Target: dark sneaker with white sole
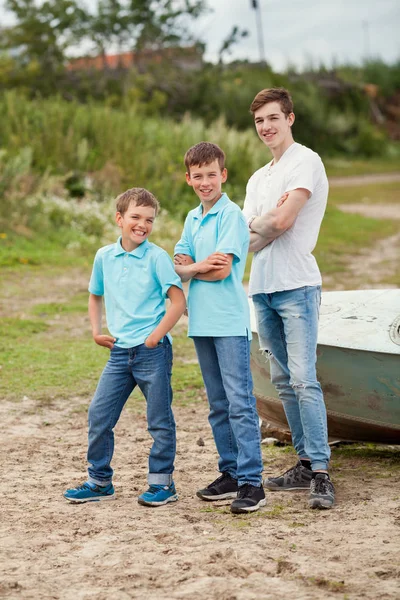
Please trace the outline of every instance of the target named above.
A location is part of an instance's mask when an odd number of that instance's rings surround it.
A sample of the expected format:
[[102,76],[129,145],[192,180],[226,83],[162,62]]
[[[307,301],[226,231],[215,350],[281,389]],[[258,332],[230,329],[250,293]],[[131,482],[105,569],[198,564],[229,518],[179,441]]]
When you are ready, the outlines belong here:
[[237,499],[233,501],[230,508],[231,512],[236,514],[252,512],[256,511],[267,503],[264,490],[262,486],[255,486],[250,484],[246,484],[239,487]]
[[309,499],[309,504],[310,508],[329,509],[333,506],[335,499],[335,492],[334,487],[327,473],[316,473],[311,481]]
[[196,495],[203,500],[210,501],[234,498],[237,498],[238,488],[238,484],[237,480],[227,473],[222,473],[222,475],[205,488],[197,491]]
[[271,491],[285,491],[308,490],[309,491],[312,477],[312,471],[303,466],[300,460],[296,465],[288,470],[280,476],[273,478],[268,478],[264,480],[264,487]]

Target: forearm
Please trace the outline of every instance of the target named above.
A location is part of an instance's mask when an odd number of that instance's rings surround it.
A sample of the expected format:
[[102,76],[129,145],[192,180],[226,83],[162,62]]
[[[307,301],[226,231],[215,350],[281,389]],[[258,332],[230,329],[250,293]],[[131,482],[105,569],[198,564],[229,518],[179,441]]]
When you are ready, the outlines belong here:
[[96,296],[90,293],[88,306],[89,318],[92,330],[93,337],[101,334],[102,330],[102,296]]
[[213,269],[205,273],[199,273],[194,276],[193,279],[210,282],[220,281],[226,278],[230,273],[230,268],[226,269]]
[[278,209],[274,209],[266,213],[253,219],[251,223],[251,231],[262,237],[264,241],[264,246],[268,244],[278,237],[287,230],[289,226],[284,220],[280,219]]
[[147,339],[151,343],[158,343],[175,325],[183,314],[186,308],[186,300],[183,291],[175,286],[172,286],[169,291],[168,294],[170,302],[165,314],[159,323]]
[[184,265],[176,264],[176,262],[174,266],[176,272],[180,278],[182,282],[186,282],[193,278],[198,273],[198,269],[196,267],[196,263],[193,263],[188,265]]
[[261,250],[266,246],[267,246],[269,242],[259,234],[251,231],[250,235],[249,252],[257,252]]

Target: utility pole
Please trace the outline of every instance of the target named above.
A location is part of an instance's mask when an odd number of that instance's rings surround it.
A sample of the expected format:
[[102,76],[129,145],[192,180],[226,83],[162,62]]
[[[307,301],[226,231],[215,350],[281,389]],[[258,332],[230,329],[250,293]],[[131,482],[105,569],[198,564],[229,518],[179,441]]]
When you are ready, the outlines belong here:
[[370,53],[369,32],[369,23],[367,20],[363,20],[362,22],[364,33],[364,58],[366,62],[368,62],[370,58]]
[[251,6],[255,11],[256,22],[258,41],[260,60],[261,64],[266,62],[264,46],[261,10],[258,0],[251,0]]

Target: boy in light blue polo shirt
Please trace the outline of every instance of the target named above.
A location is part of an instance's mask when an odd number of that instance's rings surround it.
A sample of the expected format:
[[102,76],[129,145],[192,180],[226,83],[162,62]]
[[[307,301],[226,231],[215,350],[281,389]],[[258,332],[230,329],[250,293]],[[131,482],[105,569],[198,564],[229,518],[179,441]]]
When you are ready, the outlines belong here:
[[242,283],[249,243],[248,226],[239,207],[222,192],[221,187],[227,178],[224,153],[217,145],[202,141],[188,150],[185,156],[186,176],[187,183],[192,186],[201,203],[197,208],[190,211],[186,219],[182,236],[175,248],[175,269],[183,281],[190,281],[188,302],[189,320],[189,336],[193,338],[210,406],[209,420],[219,456],[219,470],[222,475],[205,488],[198,491],[197,496],[206,501],[234,498],[230,508],[233,513],[243,513],[255,511],[266,504],[261,475],[263,468],[260,444],[260,432],[249,359],[251,334],[248,301]]
[[[148,430],[154,440],[149,457],[148,490],[139,496],[139,504],[157,506],[178,500],[172,477],[176,446],[175,423],[171,407],[172,399],[171,379],[172,359],[171,339],[168,333],[184,312],[186,305],[181,283],[170,258],[164,250],[148,241],[159,206],[155,197],[144,188],[133,188],[118,196],[116,203],[116,220],[122,234],[116,243],[103,247],[97,252],[89,285],[89,314],[94,341],[99,345],[110,349],[110,357],[99,381],[95,395],[89,407],[88,462],[88,481],[82,485],[66,491],[63,496],[72,503],[114,499],[111,462],[114,448],[114,427],[131,392],[138,385],[146,398]],[[102,299],[104,295],[107,323],[111,335],[102,334]],[[166,296],[170,301],[169,308],[165,309]]]

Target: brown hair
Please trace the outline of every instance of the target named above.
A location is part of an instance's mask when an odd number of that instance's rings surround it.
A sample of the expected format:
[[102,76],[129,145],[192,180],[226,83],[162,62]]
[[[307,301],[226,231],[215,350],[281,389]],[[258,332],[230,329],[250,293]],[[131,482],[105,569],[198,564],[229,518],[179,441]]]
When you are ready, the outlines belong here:
[[288,91],[284,88],[268,88],[260,91],[255,97],[250,107],[250,111],[253,115],[259,108],[268,103],[275,102],[279,103],[282,111],[287,118],[293,111],[293,102],[291,97]]
[[147,190],[143,188],[132,188],[127,190],[121,194],[116,198],[116,210],[123,216],[128,209],[132,201],[136,206],[149,206],[155,209],[156,216],[160,207],[158,201],[152,193]]
[[202,166],[203,164],[207,165],[211,163],[215,160],[217,160],[221,171],[225,168],[225,154],[220,147],[212,143],[203,141],[191,147],[186,153],[184,157],[184,162],[188,173],[191,166]]

